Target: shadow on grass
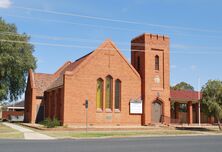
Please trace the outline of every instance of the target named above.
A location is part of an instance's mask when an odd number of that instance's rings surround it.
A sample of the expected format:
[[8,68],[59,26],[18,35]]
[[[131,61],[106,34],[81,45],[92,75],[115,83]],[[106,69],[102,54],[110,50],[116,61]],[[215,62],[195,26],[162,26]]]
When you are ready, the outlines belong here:
[[210,131],[214,131],[212,130],[207,128],[201,127],[176,127],[176,130],[184,130],[197,131],[204,131],[202,132]]

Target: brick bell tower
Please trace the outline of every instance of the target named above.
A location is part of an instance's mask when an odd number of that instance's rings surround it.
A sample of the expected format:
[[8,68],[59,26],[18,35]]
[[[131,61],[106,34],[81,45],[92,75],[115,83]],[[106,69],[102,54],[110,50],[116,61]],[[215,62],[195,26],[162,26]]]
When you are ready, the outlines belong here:
[[169,45],[169,38],[165,36],[156,35],[150,34],[143,34],[131,40],[131,62],[135,69],[137,70],[141,77],[141,95],[143,102],[143,106],[142,125],[147,125],[160,123],[162,122],[166,124],[170,124],[170,67],[169,63],[170,58]]

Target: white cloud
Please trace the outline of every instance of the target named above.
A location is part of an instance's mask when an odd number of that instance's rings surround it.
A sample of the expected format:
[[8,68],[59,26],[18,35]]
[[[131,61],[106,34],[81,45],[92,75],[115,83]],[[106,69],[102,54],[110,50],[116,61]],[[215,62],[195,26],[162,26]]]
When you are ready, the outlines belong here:
[[0,0],[0,8],[9,8],[12,4],[11,0]]

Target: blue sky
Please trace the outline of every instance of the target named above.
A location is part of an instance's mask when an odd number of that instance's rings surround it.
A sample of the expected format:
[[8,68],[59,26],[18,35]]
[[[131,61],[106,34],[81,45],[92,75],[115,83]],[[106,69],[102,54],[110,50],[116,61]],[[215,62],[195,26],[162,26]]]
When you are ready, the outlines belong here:
[[62,0],[58,1],[52,0],[0,0],[0,15],[8,22],[17,24],[19,34],[24,32],[32,36],[31,40],[35,45],[35,55],[38,60],[36,72],[47,73],[52,73],[65,62],[69,60],[73,61],[91,51],[100,45],[104,40],[108,38],[112,39],[117,46],[129,60],[130,58],[130,40],[136,36],[145,32],[150,33],[168,35],[171,40],[171,56],[170,60],[171,64],[171,85],[184,81],[189,83],[197,89],[198,77],[200,77],[202,85],[210,79],[222,79],[222,40],[221,36],[222,32],[222,2],[219,0],[188,0],[184,1],[176,0],[114,0],[107,1],[103,0]]

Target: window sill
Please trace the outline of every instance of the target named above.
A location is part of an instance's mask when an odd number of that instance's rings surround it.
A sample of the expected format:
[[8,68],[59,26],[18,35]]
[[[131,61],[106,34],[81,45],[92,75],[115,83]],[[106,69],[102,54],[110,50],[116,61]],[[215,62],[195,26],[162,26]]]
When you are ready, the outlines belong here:
[[115,109],[115,111],[114,109],[115,113],[120,113],[121,112],[120,109]]
[[105,112],[110,113],[112,113],[112,110],[110,109],[106,109]]
[[100,108],[98,108],[97,107],[96,112],[101,113],[104,111]]

